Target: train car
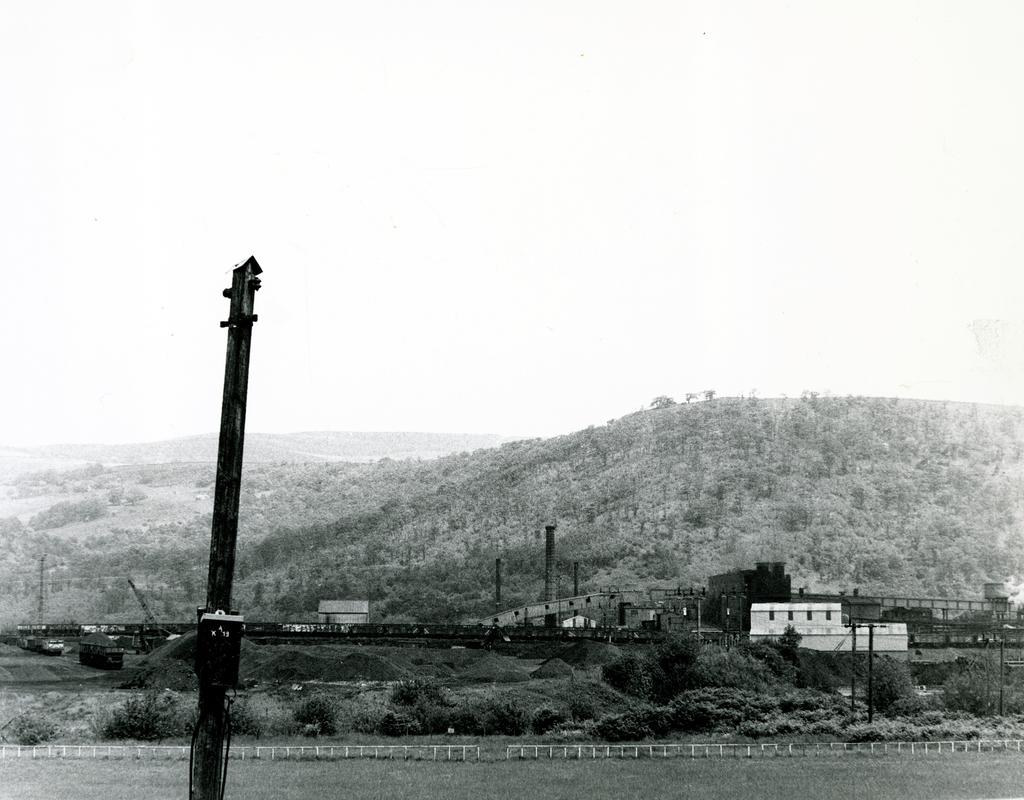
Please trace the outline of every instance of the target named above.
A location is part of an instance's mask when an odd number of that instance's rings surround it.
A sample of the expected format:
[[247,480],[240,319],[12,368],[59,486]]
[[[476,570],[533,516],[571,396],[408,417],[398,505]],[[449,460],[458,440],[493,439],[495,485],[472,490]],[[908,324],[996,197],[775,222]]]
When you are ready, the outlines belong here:
[[79,644],[79,660],[80,664],[106,669],[119,669],[123,668],[124,649],[112,638],[100,632],[94,632],[83,638]]
[[44,637],[21,637],[19,640],[19,645],[22,649],[46,655],[55,656],[63,655],[64,649],[64,641],[60,639]]

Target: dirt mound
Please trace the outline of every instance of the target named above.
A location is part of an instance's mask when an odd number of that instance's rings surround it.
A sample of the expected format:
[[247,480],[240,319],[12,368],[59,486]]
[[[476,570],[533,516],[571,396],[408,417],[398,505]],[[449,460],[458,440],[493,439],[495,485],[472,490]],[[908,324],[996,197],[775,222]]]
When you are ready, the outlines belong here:
[[[123,686],[127,688],[167,688],[179,691],[192,691],[198,689],[198,683],[194,670],[196,632],[192,631],[180,637],[166,641],[140,660],[139,666],[129,673]],[[250,673],[257,669],[264,660],[259,646],[243,639],[241,643],[241,655],[239,677],[242,682],[248,679]]]
[[574,673],[573,668],[560,658],[551,658],[544,662],[535,670],[530,675],[531,678],[554,678],[571,677]]
[[530,675],[528,671],[514,659],[487,653],[457,675],[459,679],[469,682],[482,682],[509,683],[529,680]]
[[612,663],[620,659],[622,654],[619,648],[611,644],[589,640],[582,640],[567,646],[557,656],[567,664],[576,667],[582,667],[601,666]]
[[411,677],[410,671],[386,657],[373,653],[357,651],[346,652],[332,649],[288,647],[275,648],[276,652],[244,677],[274,683],[312,681],[392,681]]

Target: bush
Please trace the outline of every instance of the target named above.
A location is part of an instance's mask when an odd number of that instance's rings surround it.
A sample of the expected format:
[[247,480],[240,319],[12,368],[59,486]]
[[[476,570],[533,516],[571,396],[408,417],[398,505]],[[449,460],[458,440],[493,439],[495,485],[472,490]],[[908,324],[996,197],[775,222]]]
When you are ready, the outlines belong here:
[[737,729],[738,734],[752,738],[766,738],[807,733],[807,726],[799,720],[785,716],[774,716],[763,720],[750,720],[742,722]]
[[566,698],[569,716],[571,720],[578,723],[595,719],[598,715],[598,701],[593,694],[593,684],[574,682],[569,689]]
[[445,733],[452,725],[451,707],[447,705],[437,705],[422,701],[413,708],[413,715],[418,722],[423,733],[432,734]]
[[727,650],[717,647],[707,647],[689,672],[689,680],[690,688],[713,687],[723,687],[757,689],[764,689],[773,683],[773,676],[765,663],[754,658],[742,649],[736,648]]
[[668,710],[672,729],[685,732],[702,733],[718,728],[735,729],[744,721],[761,720],[778,711],[778,701],[773,695],[732,688],[707,688],[685,692],[675,699]]
[[457,706],[451,710],[451,724],[459,734],[482,735],[522,735],[528,731],[530,720],[528,712],[518,702],[498,694],[475,699]]
[[567,721],[567,716],[565,712],[551,707],[543,706],[534,710],[531,717],[530,726],[533,732],[537,734],[545,734]]
[[873,692],[875,709],[884,713],[899,701],[909,702],[910,698],[915,698],[914,688],[909,669],[906,665],[891,658],[885,657],[875,658],[873,673]]
[[643,712],[630,711],[622,714],[613,714],[601,718],[594,724],[594,732],[598,737],[607,741],[638,741],[648,738],[654,734]]
[[654,699],[660,702],[667,702],[689,687],[694,689],[692,671],[702,655],[700,641],[694,636],[672,636],[654,650],[652,677],[654,682],[653,691]]
[[186,735],[192,724],[190,717],[179,705],[176,696],[168,692],[148,691],[131,697],[120,707],[113,710],[103,727],[102,734],[105,738],[116,739],[134,739],[148,741]]
[[399,681],[392,689],[390,695],[390,703],[401,706],[415,706],[423,702],[434,705],[442,705],[446,703],[445,693],[441,686],[435,681],[428,678],[413,678],[415,679]]
[[[304,727],[303,731],[305,735],[333,735],[337,732],[337,724],[336,711],[333,703],[330,698],[324,695],[314,695],[303,700],[295,710],[294,715],[295,721]],[[307,726],[312,728],[316,733],[307,734],[305,729]]]
[[357,732],[371,734],[378,732],[381,721],[388,710],[375,707],[362,708],[353,715],[351,722],[351,729]]
[[21,745],[34,745],[51,740],[57,735],[58,730],[56,725],[48,717],[26,713],[15,718],[11,724],[12,733],[16,742]]
[[244,700],[232,703],[230,711],[230,726],[233,734],[252,736],[259,738],[263,733],[262,719],[249,701]]
[[410,714],[402,711],[388,710],[381,717],[378,724],[378,730],[382,735],[396,737],[407,735],[413,735],[423,732],[418,720]]
[[797,667],[784,657],[778,646],[765,642],[750,642],[739,645],[741,652],[745,652],[749,657],[762,664],[774,678],[781,682],[789,684],[796,684],[798,675]]
[[642,699],[648,699],[653,696],[655,683],[654,668],[650,658],[644,654],[628,653],[617,660],[602,667],[602,678],[607,684],[620,691]]
[[521,705],[509,698],[494,699],[485,706],[487,714],[487,726],[492,733],[517,736],[526,733],[529,727],[528,713]]

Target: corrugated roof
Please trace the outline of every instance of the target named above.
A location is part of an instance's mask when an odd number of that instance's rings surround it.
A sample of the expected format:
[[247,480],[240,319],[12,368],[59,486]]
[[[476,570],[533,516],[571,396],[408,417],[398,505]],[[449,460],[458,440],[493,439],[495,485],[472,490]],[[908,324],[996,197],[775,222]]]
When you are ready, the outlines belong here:
[[800,611],[804,612],[809,611],[841,611],[841,602],[792,602],[788,603],[784,602],[777,602],[775,603],[753,603],[751,606],[751,612],[762,611]]
[[367,614],[369,610],[369,600],[320,600],[318,610],[319,613],[336,613]]

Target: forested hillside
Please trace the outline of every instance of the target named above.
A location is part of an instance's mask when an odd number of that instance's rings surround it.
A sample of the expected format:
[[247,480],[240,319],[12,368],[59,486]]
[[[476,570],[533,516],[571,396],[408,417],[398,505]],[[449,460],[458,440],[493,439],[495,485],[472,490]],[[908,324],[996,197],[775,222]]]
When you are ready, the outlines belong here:
[[[508,605],[538,597],[543,581],[543,524],[556,522],[563,591],[570,590],[570,562],[579,560],[584,586],[699,585],[708,574],[766,559],[787,561],[796,586],[850,588],[901,594],[979,596],[981,583],[1024,573],[1024,412],[1020,409],[898,400],[808,397],[798,400],[722,399],[654,408],[556,439],[524,441],[428,461],[382,461],[372,464],[251,465],[245,470],[236,602],[251,618],[310,619],[320,598],[372,595],[376,619],[460,619],[492,610],[494,558],[504,559],[504,597]],[[66,615],[139,617],[121,575],[148,587],[159,614],[186,619],[203,594],[213,465],[92,469],[92,475],[63,480],[67,504],[92,502],[72,513],[91,518],[44,529],[69,509],[0,521],[0,569],[7,573],[7,608],[30,615],[37,587],[33,559],[45,551],[55,566],[48,608]],[[55,475],[23,477],[15,492],[55,492]],[[170,502],[184,494],[197,508]]]

